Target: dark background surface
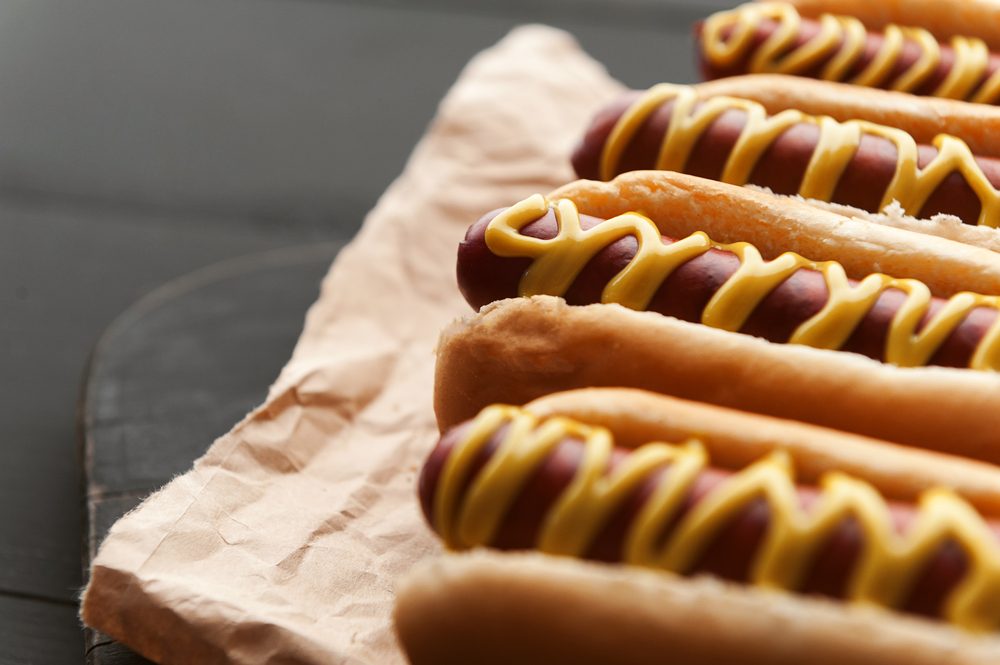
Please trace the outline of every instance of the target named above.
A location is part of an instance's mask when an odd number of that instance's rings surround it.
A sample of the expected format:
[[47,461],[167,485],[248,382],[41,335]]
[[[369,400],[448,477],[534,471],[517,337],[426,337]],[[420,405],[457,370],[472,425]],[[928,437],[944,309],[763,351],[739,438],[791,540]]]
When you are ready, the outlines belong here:
[[[0,0],[0,398],[0,663],[80,663],[86,651],[77,613],[85,509],[81,453],[77,448],[76,411],[91,351],[104,329],[135,301],[175,278],[223,260],[257,254],[171,283],[117,321],[98,352],[88,386],[88,404],[115,405],[99,423],[112,445],[104,459],[128,458],[132,486],[92,477],[92,488],[115,505],[94,526],[96,536],[139,496],[179,471],[262,397],[290,349],[326,265],[400,169],[442,97],[467,60],[521,22],[543,22],[567,29],[617,77],[634,86],[695,79],[689,26],[715,9],[736,4],[723,0],[567,0],[462,2],[458,0],[88,0]],[[192,414],[174,434],[179,412]],[[233,320],[270,323],[233,327]]]

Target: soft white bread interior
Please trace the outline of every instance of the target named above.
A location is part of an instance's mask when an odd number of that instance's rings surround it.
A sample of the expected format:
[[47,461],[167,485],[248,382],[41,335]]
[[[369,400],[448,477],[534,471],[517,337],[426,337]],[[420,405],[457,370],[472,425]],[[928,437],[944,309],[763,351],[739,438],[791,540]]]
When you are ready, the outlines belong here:
[[967,634],[940,622],[911,618],[882,610],[729,584],[706,578],[683,579],[670,574],[538,554],[502,554],[482,551],[459,555],[448,555],[419,563],[398,584],[395,617],[396,632],[413,665],[520,664],[725,665],[942,665],[985,665],[1000,662],[1000,639]]
[[801,15],[815,17],[828,13],[855,16],[869,28],[880,29],[891,23],[907,26],[917,26],[925,28],[941,40],[956,36],[973,36],[984,40],[993,51],[1000,51],[1000,3],[996,0],[785,0],[798,8]]
[[955,491],[984,514],[1000,515],[1000,467],[953,456],[934,453],[816,426],[699,403],[641,390],[621,388],[590,388],[566,391],[544,396],[525,405],[525,409],[542,418],[562,416],[610,429],[617,446],[636,447],[652,441],[679,443],[696,437],[704,446],[714,467],[742,469],[777,449],[787,452],[793,461],[796,482],[815,486],[825,472],[840,471],[876,486],[886,499],[915,503],[921,493],[933,487],[946,487]]
[[[929,218],[917,218],[907,215],[900,205],[895,202],[886,207],[882,213],[874,213],[850,206],[795,196],[788,196],[824,210],[858,220],[936,236],[950,240],[980,247],[996,252],[1000,252],[1000,232],[990,227],[965,224],[957,217],[945,214],[939,214]],[[746,187],[774,194],[768,190],[751,185]]]
[[949,134],[963,139],[977,156],[1000,156],[1000,107],[948,99],[923,96],[780,74],[754,74],[730,77],[697,84],[695,88],[702,97],[729,96],[751,99],[763,105],[771,115],[786,109],[796,109],[810,115],[829,116],[841,122],[858,119],[899,128],[909,133],[919,143],[930,144],[938,134]]
[[935,367],[902,369],[854,354],[775,343],[612,304],[569,306],[561,298],[541,296],[503,300],[485,307],[478,315],[452,323],[439,339],[434,402],[439,426],[443,429],[467,420],[492,403],[524,404],[543,395],[567,389],[596,386],[633,387],[747,411],[797,420],[905,444],[1000,464],[1000,377],[993,373]]
[[[567,198],[573,200],[581,213],[606,219],[632,210],[650,217],[664,235],[680,239],[700,229],[719,243],[743,241],[753,244],[766,259],[790,250],[813,260],[834,260],[842,264],[850,277],[860,278],[879,271],[895,277],[917,279],[927,284],[936,295],[948,296],[960,291],[1000,295],[1000,253],[973,244],[977,237],[1000,235],[996,230],[970,229],[975,232],[961,242],[923,233],[927,227],[911,229],[872,223],[863,218],[851,218],[829,209],[822,209],[801,200],[670,171],[632,171],[607,182],[579,180],[563,186],[549,194],[549,199]],[[907,226],[904,218],[897,225]]]

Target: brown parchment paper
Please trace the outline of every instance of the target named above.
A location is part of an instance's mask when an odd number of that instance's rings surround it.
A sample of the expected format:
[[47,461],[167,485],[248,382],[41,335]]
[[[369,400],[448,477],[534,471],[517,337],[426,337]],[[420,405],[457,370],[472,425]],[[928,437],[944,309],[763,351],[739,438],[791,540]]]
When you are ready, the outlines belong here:
[[353,242],[340,254],[323,284],[320,298],[310,311],[299,343],[264,404],[216,442],[188,473],[174,480],[117,523],[97,554],[82,605],[83,621],[162,663],[391,663],[404,661],[390,627],[394,580],[418,560],[438,551],[418,512],[414,489],[418,467],[437,435],[431,405],[434,348],[439,331],[455,317],[470,314],[454,283],[455,249],[466,227],[484,212],[573,179],[567,155],[593,112],[621,88],[565,34],[549,27],[521,27],[472,60],[440,106],[438,114],[400,176],[385,193]]

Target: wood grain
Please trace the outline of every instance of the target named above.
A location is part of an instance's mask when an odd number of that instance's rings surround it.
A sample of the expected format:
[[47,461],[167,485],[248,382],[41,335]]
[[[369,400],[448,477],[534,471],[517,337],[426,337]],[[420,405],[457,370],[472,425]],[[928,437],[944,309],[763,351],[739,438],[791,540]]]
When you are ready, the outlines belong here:
[[74,605],[0,595],[0,663],[7,665],[60,665],[80,662],[81,646],[79,640],[79,625]]

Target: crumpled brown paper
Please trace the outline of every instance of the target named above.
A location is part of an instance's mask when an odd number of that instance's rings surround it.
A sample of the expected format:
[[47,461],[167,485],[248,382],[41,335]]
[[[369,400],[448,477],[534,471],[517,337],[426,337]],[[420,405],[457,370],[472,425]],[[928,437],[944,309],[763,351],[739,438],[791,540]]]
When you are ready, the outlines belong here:
[[415,496],[416,470],[436,438],[431,402],[434,349],[439,331],[453,318],[470,313],[455,286],[453,255],[465,228],[482,213],[573,179],[567,156],[591,114],[621,88],[563,32],[534,25],[518,29],[473,60],[441,104],[437,117],[398,178],[383,196],[353,243],[341,253],[323,284],[321,297],[311,310],[293,357],[273,386],[265,403],[215,443],[193,469],[156,493],[114,526],[95,561],[81,611],[85,622],[162,663],[390,663],[404,661],[390,626],[394,580],[417,560],[435,553],[438,547],[421,520]]

